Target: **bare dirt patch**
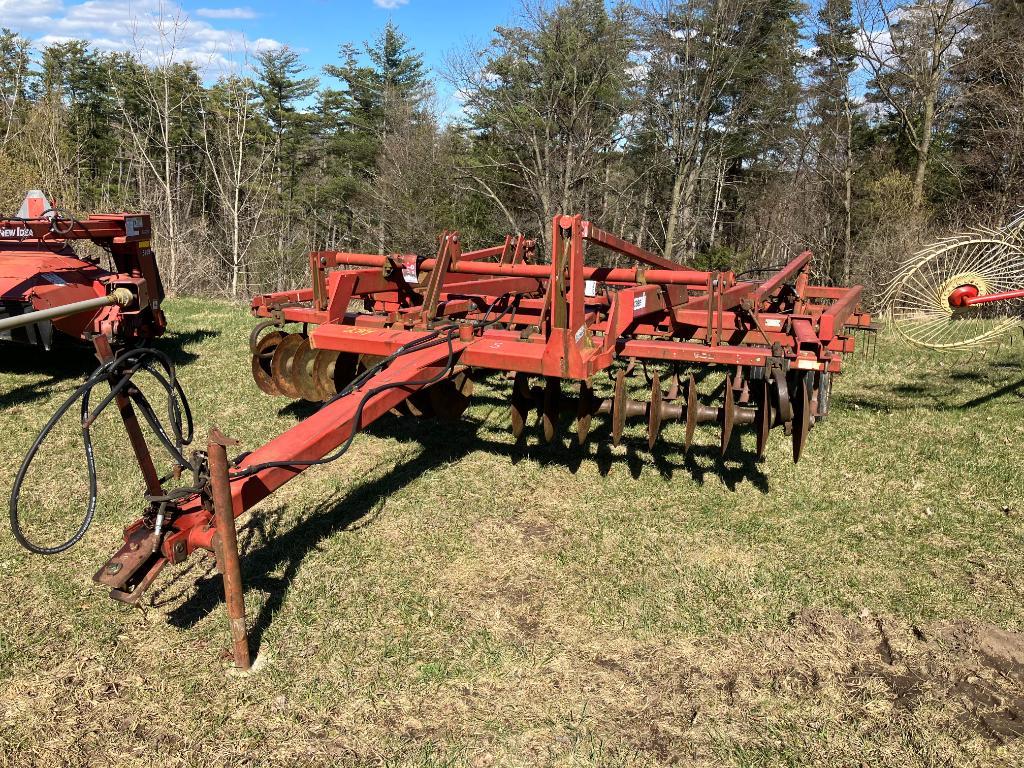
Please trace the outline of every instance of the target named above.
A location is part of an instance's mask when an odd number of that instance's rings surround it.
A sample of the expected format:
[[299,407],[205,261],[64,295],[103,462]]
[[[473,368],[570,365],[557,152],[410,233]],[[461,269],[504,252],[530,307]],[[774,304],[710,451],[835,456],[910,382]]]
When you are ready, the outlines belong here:
[[[856,756],[864,743],[899,745],[925,754],[922,765],[1014,765],[1024,743],[1023,635],[988,625],[962,622],[916,626],[890,616],[845,616],[829,610],[806,610],[792,615],[788,628],[677,645],[605,643],[605,637],[571,637],[550,626],[548,640],[561,650],[528,676],[479,681],[465,701],[469,712],[485,712],[494,701],[504,701],[510,717],[542,721],[541,711],[578,709],[582,722],[568,732],[557,728],[536,730],[518,750],[545,754],[579,751],[581,740],[600,745],[601,753],[615,765],[716,765],[728,757],[740,762],[758,754],[754,764],[836,765],[836,755]],[[893,754],[878,755],[881,765],[899,765]]]

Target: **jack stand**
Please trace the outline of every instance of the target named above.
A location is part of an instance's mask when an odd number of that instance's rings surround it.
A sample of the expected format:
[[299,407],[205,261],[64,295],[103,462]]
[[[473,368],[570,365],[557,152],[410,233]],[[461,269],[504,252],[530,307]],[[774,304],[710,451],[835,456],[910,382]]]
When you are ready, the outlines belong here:
[[208,463],[214,508],[216,533],[213,539],[218,568],[221,572],[232,639],[232,652],[235,665],[241,670],[249,670],[251,666],[235,519],[229,482],[226,446],[237,445],[237,441],[225,437],[217,428],[210,431],[208,446]]

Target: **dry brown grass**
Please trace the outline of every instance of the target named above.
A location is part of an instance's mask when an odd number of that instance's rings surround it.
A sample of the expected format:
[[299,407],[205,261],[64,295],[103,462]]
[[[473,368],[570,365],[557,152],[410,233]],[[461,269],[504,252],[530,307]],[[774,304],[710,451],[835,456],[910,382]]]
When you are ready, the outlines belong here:
[[[139,484],[113,422],[97,434],[104,480],[99,518],[83,544],[64,556],[40,560],[0,533],[0,766],[135,765],[828,766],[1018,765],[1024,760],[1024,620],[1019,583],[1024,485],[1019,474],[1024,376],[1017,348],[982,361],[922,359],[883,343],[878,361],[856,360],[836,388],[833,419],[816,429],[799,468],[778,436],[765,463],[750,459],[750,437],[724,461],[717,460],[710,430],[688,456],[677,424],[668,427],[664,444],[648,454],[638,425],[625,448],[607,447],[608,427],[598,426],[587,449],[541,447],[535,435],[518,447],[507,433],[506,382],[496,378],[482,384],[467,418],[454,426],[387,418],[364,434],[343,462],[307,473],[248,516],[242,531],[247,607],[263,668],[250,678],[225,675],[226,626],[218,580],[208,559],[164,572],[143,611],[110,603],[90,579],[139,510]],[[227,304],[171,303],[172,335],[162,345],[176,352],[202,428],[215,422],[250,448],[294,423],[301,411],[258,394],[247,379],[246,313]],[[84,369],[5,351],[11,372],[0,374],[6,483],[42,421]],[[38,487],[65,528],[77,517],[75,470],[62,468],[60,450],[78,459],[71,430],[44,459]]]

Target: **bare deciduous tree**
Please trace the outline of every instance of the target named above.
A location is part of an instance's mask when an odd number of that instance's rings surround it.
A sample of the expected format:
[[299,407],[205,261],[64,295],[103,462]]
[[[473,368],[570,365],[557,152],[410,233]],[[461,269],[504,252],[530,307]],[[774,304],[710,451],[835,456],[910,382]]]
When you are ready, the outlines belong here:
[[251,267],[251,251],[261,235],[264,216],[272,188],[270,176],[273,154],[265,132],[261,131],[255,104],[255,87],[251,81],[240,77],[230,77],[223,79],[207,93],[201,113],[201,149],[205,159],[210,191],[216,201],[215,225],[222,235],[218,240],[229,275],[229,296],[239,298],[240,281]]
[[870,73],[873,97],[895,114],[905,138],[916,154],[914,178],[914,210],[920,210],[924,197],[925,180],[929,165],[937,122],[953,102],[943,91],[954,69],[962,64],[962,44],[971,28],[975,12],[981,3],[976,0],[917,0],[912,3],[893,4],[888,0],[859,0],[858,11],[861,34],[861,60]]

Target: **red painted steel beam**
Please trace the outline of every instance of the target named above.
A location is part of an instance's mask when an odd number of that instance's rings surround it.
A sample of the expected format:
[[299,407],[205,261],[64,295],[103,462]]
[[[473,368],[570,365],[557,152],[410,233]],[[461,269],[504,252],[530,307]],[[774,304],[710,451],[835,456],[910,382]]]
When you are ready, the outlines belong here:
[[258,295],[252,299],[252,307],[274,306],[278,306],[282,304],[311,302],[314,297],[312,289],[295,290]]
[[620,339],[615,346],[618,353],[622,357],[681,362],[692,362],[725,365],[741,365],[764,366],[771,354],[769,349],[761,347],[713,346],[687,342],[660,340]]
[[584,240],[600,245],[605,248],[629,257],[648,265],[667,270],[686,270],[686,267],[668,259],[656,255],[629,242],[615,236],[601,229],[588,221],[581,221],[581,235]]
[[843,289],[843,293],[831,306],[824,310],[820,317],[819,324],[819,336],[826,341],[834,337],[838,329],[842,329],[850,315],[854,313],[861,300],[863,287],[858,285],[847,289]]
[[[109,214],[91,216],[83,220],[60,219],[57,223],[57,227],[68,228],[67,232],[53,230],[53,225],[49,219],[15,220],[0,219],[0,230],[31,230],[31,235],[0,236],[0,240],[14,240],[20,242],[28,238],[45,242],[59,242],[75,240],[116,240],[122,242],[131,242],[150,239],[152,235],[149,216],[145,214]],[[127,236],[126,222],[127,218],[137,218],[143,223],[137,233],[131,237]]]
[[758,301],[773,295],[782,285],[793,278],[810,263],[813,255],[809,250],[803,252],[770,278],[763,283],[755,290],[754,295]]
[[426,337],[426,331],[412,331],[395,328],[377,328],[349,325],[328,324],[319,326],[310,333],[310,344],[313,348],[385,356],[393,353],[403,346]]
[[[421,381],[440,374],[444,370],[449,354],[447,343],[404,354],[368,382],[356,393],[336,400],[246,456],[232,473],[267,463],[320,459],[342,444],[353,432],[357,407],[363,392],[384,385],[412,380]],[[186,540],[188,553],[198,548],[211,549],[215,528],[209,525],[212,516],[198,495],[186,499],[179,504],[181,512],[171,525],[172,533],[166,537],[163,546],[164,555],[174,562],[182,558],[175,556],[174,545]],[[303,471],[306,465],[265,468],[250,476],[242,478],[231,477],[230,488],[233,513],[236,518]],[[360,426],[365,427],[406,399],[422,385],[414,384],[389,389],[371,398],[364,407]],[[456,360],[465,345],[457,340],[453,343]]]
[[[639,283],[704,286],[710,273],[688,269],[670,270],[662,269],[586,267],[583,271],[583,277],[609,283]],[[548,279],[551,275],[551,265],[513,264],[498,264],[486,262],[466,262],[461,260],[449,268],[449,272],[457,274],[470,274],[490,276],[525,277],[541,279]],[[338,252],[332,252],[330,266],[384,267],[389,261],[389,256]],[[425,259],[419,265],[421,271],[431,271],[436,264],[436,259]]]
[[817,351],[821,348],[822,344],[815,330],[811,319],[804,317],[792,317],[791,322],[792,332],[797,344],[797,348],[801,350]]
[[[723,311],[730,310],[741,304],[745,299],[753,294],[757,286],[753,283],[743,282],[735,285],[723,292],[720,297],[720,303],[716,301],[715,308]],[[703,318],[701,322],[705,322],[707,309],[710,297],[707,293],[693,298],[676,309],[676,317],[678,322],[687,322],[681,317],[685,317],[687,312],[699,311]]]

